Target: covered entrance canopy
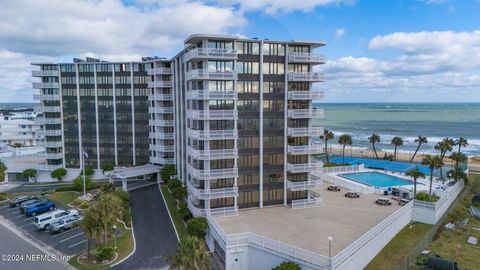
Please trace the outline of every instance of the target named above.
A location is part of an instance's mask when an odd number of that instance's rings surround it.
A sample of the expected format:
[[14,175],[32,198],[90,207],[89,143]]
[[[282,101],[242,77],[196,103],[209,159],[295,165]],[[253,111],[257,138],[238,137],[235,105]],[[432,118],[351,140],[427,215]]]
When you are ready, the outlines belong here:
[[143,165],[134,167],[129,167],[115,168],[109,175],[109,181],[112,183],[114,179],[121,179],[122,181],[122,188],[127,191],[127,180],[130,179],[137,178],[140,176],[144,176],[157,173],[158,176],[160,170],[160,166],[155,165],[151,164],[145,164],[147,165]]

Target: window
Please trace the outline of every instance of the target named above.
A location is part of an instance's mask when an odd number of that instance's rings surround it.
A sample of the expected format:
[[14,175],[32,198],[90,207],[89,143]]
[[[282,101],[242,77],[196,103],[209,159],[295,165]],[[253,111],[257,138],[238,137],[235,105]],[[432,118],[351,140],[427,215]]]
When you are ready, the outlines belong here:
[[97,72],[111,72],[112,70],[112,65],[110,64],[97,64],[96,67]]
[[259,110],[259,100],[238,100],[237,103],[237,107],[239,112],[242,111],[258,112]]
[[257,81],[237,81],[237,92],[240,93],[259,93],[259,82]]
[[263,111],[266,112],[283,112],[284,110],[284,101],[282,100],[264,100],[263,103]]
[[259,43],[247,42],[237,42],[236,45],[237,52],[238,54],[242,54],[259,55]]
[[289,64],[288,67],[288,71],[291,72],[298,72],[303,73],[308,72],[310,71],[309,66],[308,64]]
[[60,66],[60,71],[63,72],[75,72],[75,65],[73,64],[63,64],[61,65]]
[[283,75],[284,73],[284,64],[282,63],[263,63],[263,73],[266,74],[272,74]]
[[209,40],[208,43],[208,48],[219,49],[232,49],[233,47],[233,42],[227,41],[221,41],[213,40]]
[[237,62],[236,69],[239,72],[237,73],[250,74],[259,74],[259,63],[257,62],[239,62],[241,61]]
[[90,64],[81,64],[79,65],[78,66],[78,71],[81,72],[94,72],[94,66]]
[[263,92],[266,93],[280,93],[278,94],[284,93],[285,83],[283,82],[264,82],[263,85]]
[[208,81],[208,90],[211,91],[233,91],[233,81]]
[[296,52],[305,53],[309,53],[310,51],[310,46],[308,45],[289,45],[288,49],[289,53]]
[[233,61],[208,61],[208,69],[210,72],[223,71],[232,71],[233,69]]
[[115,72],[129,72],[130,70],[130,64],[115,64],[114,66]]
[[264,56],[265,55],[271,55],[284,56],[285,54],[285,47],[283,44],[271,43],[264,43],[262,48]]

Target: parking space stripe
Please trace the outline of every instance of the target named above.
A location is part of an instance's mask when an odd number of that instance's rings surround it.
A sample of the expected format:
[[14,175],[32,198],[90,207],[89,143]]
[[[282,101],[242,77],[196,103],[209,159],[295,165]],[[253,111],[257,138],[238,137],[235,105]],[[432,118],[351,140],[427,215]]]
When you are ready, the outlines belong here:
[[82,241],[72,245],[67,248],[71,248],[78,245],[82,243],[85,243],[87,240],[86,239]]
[[81,232],[77,234],[72,236],[59,241],[60,243],[71,239],[84,234],[84,232]]
[[56,237],[67,233],[72,232],[79,228],[80,227],[75,227],[75,228],[68,230],[65,231],[51,236],[53,238],[55,238]]
[[23,221],[29,220],[34,218],[30,217],[27,217],[29,218],[25,218]]

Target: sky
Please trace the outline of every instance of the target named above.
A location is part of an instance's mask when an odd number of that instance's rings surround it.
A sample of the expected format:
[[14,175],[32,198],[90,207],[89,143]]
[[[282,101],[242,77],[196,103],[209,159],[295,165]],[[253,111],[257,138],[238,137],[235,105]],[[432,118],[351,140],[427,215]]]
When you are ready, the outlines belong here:
[[315,51],[326,56],[326,64],[315,68],[325,74],[325,82],[313,85],[325,93],[324,102],[480,102],[480,0],[391,0],[387,1],[345,0],[125,0],[1,0],[0,8],[0,102],[33,102],[34,91],[30,85],[39,78],[31,78],[31,70],[36,69],[29,63],[41,61],[71,62],[73,57],[94,57],[106,60],[139,61],[142,56],[160,56],[171,57],[182,48],[184,39],[193,33],[227,34],[253,38],[287,40],[324,40],[327,45]]

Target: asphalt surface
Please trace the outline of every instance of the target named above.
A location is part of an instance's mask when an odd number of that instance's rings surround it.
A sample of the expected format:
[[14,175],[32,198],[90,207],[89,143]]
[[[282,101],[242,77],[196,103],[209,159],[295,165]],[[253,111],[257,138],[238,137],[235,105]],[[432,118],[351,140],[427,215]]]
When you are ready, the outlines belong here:
[[168,268],[168,264],[166,260],[166,256],[172,256],[175,252],[177,241],[176,233],[161,195],[158,185],[147,186],[130,192],[130,205],[132,213],[133,225],[136,244],[136,252],[126,260],[113,268],[117,270],[126,269],[164,269]]
[[43,251],[37,248],[13,233],[0,224],[0,270],[22,269],[23,270],[59,270],[67,268],[58,262],[53,260],[53,257],[39,257],[42,255],[46,255]]

